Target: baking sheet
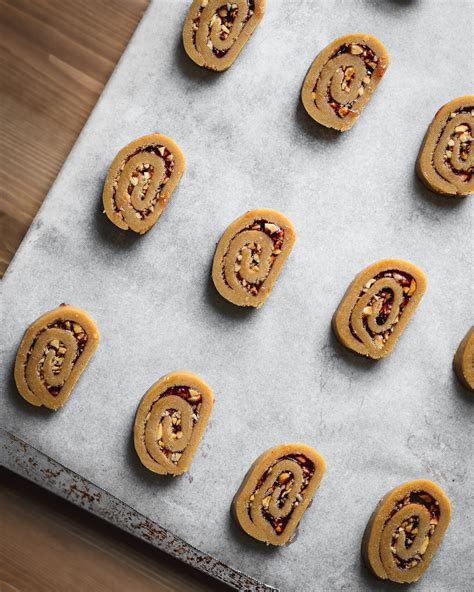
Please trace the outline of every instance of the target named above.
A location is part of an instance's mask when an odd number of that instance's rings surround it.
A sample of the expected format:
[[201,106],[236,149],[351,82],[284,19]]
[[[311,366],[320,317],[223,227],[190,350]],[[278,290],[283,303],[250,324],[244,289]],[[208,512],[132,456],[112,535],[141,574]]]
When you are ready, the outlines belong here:
[[[0,417],[3,426],[203,551],[267,583],[288,591],[393,589],[368,575],[358,555],[363,529],[379,498],[390,488],[411,478],[430,477],[443,487],[453,502],[453,518],[439,552],[415,590],[466,590],[471,587],[473,558],[472,400],[457,383],[451,368],[452,356],[472,320],[472,199],[447,200],[430,193],[414,177],[414,163],[422,137],[437,108],[452,98],[472,91],[472,3],[468,0],[268,2],[266,16],[231,70],[220,75],[197,68],[182,52],[180,35],[188,1],[153,1],[2,282],[1,381],[4,391]],[[306,441],[326,457],[328,469],[312,506],[303,517],[296,542],[283,549],[268,548],[243,535],[230,516],[229,504],[248,467],[262,450],[284,441]],[[421,266],[428,278],[428,290],[393,354],[376,364],[351,354],[338,345],[330,330],[330,318],[353,275],[372,261],[388,256],[406,258]],[[215,391],[216,405],[188,476],[172,479],[150,474],[137,460],[131,439],[134,413],[142,394],[159,376],[182,366],[203,376]],[[15,352],[27,324],[62,301],[86,308],[101,330],[100,346],[65,407],[56,413],[28,406],[17,394],[11,378]],[[316,53],[338,35],[359,30],[373,33],[385,43],[393,60],[388,72],[354,129],[342,136],[320,127],[307,117],[299,102],[300,85]],[[297,242],[266,305],[259,311],[240,310],[220,298],[209,279],[214,246],[228,223],[252,207],[272,207],[285,213],[297,227]],[[117,230],[102,214],[101,190],[108,166],[119,149],[130,140],[153,130],[173,136],[187,157],[187,170],[157,226],[143,237]]]

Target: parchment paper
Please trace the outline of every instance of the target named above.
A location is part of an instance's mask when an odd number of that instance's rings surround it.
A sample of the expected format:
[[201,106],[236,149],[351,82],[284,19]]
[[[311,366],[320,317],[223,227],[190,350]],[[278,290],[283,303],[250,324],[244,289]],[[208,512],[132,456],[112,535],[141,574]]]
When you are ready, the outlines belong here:
[[[394,486],[412,478],[429,477],[442,486],[453,502],[453,519],[440,549],[423,579],[412,588],[420,592],[472,590],[473,556],[472,398],[458,385],[451,367],[452,356],[472,321],[472,198],[446,200],[427,191],[414,176],[414,164],[424,132],[439,106],[473,89],[472,3],[468,0],[370,1],[268,1],[266,16],[232,68],[222,75],[198,69],[181,48],[181,30],[188,1],[153,1],[2,282],[1,421],[4,426],[201,549],[263,581],[290,591],[396,589],[369,576],[358,555],[363,529],[379,498]],[[284,441],[307,441],[326,457],[328,469],[313,504],[302,519],[297,540],[285,549],[268,548],[244,535],[228,513],[231,500],[251,462],[266,448]],[[428,278],[428,291],[391,357],[376,364],[348,353],[337,343],[330,330],[331,316],[352,277],[370,262],[389,256],[406,258],[422,267]],[[137,460],[131,440],[134,414],[142,394],[158,377],[178,367],[200,373],[215,391],[216,405],[188,476],[172,479],[150,474]],[[11,377],[15,351],[29,322],[64,301],[86,308],[101,329],[101,344],[64,408],[56,413],[28,406],[17,393]],[[307,117],[299,102],[300,85],[314,56],[336,36],[360,30],[375,34],[387,45],[393,63],[353,130],[342,135],[323,129]],[[242,310],[220,299],[210,280],[210,266],[217,239],[232,220],[252,207],[273,207],[294,221],[299,236],[270,297],[261,310]],[[117,230],[102,213],[101,191],[106,172],[117,151],[131,139],[156,130],[175,138],[187,157],[187,169],[165,212],[153,230],[143,237]]]

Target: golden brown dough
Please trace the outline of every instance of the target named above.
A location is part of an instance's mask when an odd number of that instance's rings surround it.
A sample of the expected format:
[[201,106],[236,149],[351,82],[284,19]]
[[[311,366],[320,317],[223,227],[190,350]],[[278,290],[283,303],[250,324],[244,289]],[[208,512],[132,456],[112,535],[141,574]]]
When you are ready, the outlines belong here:
[[416,308],[426,288],[426,277],[420,269],[407,261],[395,259],[385,259],[372,264],[357,275],[347,290],[333,317],[332,323],[336,336],[344,346],[360,354],[376,359],[384,357],[390,353]]
[[59,307],[42,315],[28,327],[20,344],[15,361],[14,376],[18,391],[24,399],[33,405],[46,407],[55,410],[64,404],[76,382],[88,363],[98,344],[99,334],[95,323],[85,311],[70,305],[60,305]]
[[139,405],[134,424],[134,443],[136,451],[143,465],[153,473],[179,475],[188,470],[208,420],[213,404],[213,393],[209,386],[198,376],[186,371],[176,371],[163,376],[147,391]]
[[440,487],[428,480],[415,480],[397,486],[382,498],[371,517],[364,534],[362,545],[362,554],[369,569],[378,577],[400,583],[408,583],[417,581],[428,567],[450,521],[451,509],[449,500]]
[[198,65],[217,71],[223,71],[231,66],[247,41],[263,17],[265,6],[265,0],[234,0],[227,2],[220,0],[193,0],[184,23],[182,37],[185,50],[189,57]]
[[454,357],[453,364],[454,369],[461,383],[470,391],[474,391],[474,328],[472,326],[461,342]]
[[354,33],[337,38],[318,54],[310,67],[303,84],[301,96],[305,109],[314,120],[327,127],[342,131],[350,130],[379,83],[389,64],[389,55],[383,44],[374,36],[364,33]]
[[251,466],[233,500],[232,505],[233,514],[241,527],[247,534],[256,539],[272,545],[283,545],[289,540],[320,483],[326,467],[323,457],[309,445],[298,443],[290,443],[278,445],[264,452]]
[[439,109],[429,127],[427,131],[417,159],[417,171],[420,178],[429,189],[438,193],[449,196],[465,196],[474,192],[474,95],[457,97]]
[[212,276],[216,288],[223,297],[236,305],[243,306],[261,307],[269,295],[281,269],[293,246],[295,239],[295,231],[291,222],[281,213],[268,209],[256,209],[247,212],[228,226],[217,246],[213,261]]
[[116,156],[108,172],[103,191],[104,214],[119,228],[143,234],[154,225],[162,213],[185,168],[185,158],[179,147],[171,138],[155,133],[138,138],[127,145]]

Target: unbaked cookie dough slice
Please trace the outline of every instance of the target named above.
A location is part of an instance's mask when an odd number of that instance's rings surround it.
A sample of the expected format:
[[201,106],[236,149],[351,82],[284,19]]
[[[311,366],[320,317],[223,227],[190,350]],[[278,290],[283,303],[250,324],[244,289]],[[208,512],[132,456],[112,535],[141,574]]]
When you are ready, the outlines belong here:
[[185,21],[182,34],[184,48],[189,57],[198,65],[216,71],[223,71],[231,66],[257,26],[263,17],[265,6],[265,0],[235,0],[228,2],[221,0],[193,0]]
[[69,305],[60,305],[59,307],[42,315],[28,327],[20,344],[15,361],[14,376],[18,391],[25,400],[36,406],[43,406],[55,410],[64,404],[76,382],[88,363],[98,344],[99,333],[94,322],[86,312],[79,308]]
[[464,196],[474,193],[474,95],[458,97],[439,109],[429,127],[426,134],[417,159],[417,171],[420,178],[430,190],[448,196]]
[[299,443],[289,443],[275,446],[260,455],[251,466],[233,500],[232,505],[233,514],[241,527],[247,534],[256,539],[272,545],[284,545],[290,538],[311,501],[316,490],[324,474],[326,466],[324,459],[318,452],[308,445]]
[[384,357],[390,353],[415,310],[426,288],[426,277],[420,269],[408,261],[393,259],[385,259],[372,264],[358,274],[348,288],[333,317],[332,323],[336,336],[344,346],[360,354],[376,359]]
[[461,383],[469,390],[474,392],[474,328],[472,326],[461,342],[454,357],[453,364],[454,369]]
[[400,583],[408,583],[417,581],[428,567],[441,541],[450,521],[451,509],[449,499],[438,485],[428,480],[415,480],[397,486],[382,498],[371,517],[365,531],[362,544],[362,554],[369,569],[378,577]]
[[378,85],[389,64],[389,55],[383,44],[374,36],[364,33],[354,33],[336,39],[318,54],[310,67],[303,84],[301,96],[305,109],[314,120],[327,127],[342,131],[350,129],[353,125]]
[[104,214],[120,229],[131,230],[137,233],[144,234],[154,225],[162,213],[185,168],[185,158],[179,147],[171,138],[155,133],[138,138],[127,145],[116,156],[108,172],[103,191]]
[[214,402],[212,390],[201,378],[194,374],[184,371],[176,371],[162,377],[147,391],[139,405],[134,424],[134,441],[135,449],[143,465],[153,473],[179,475],[188,470],[208,420]]
[[261,307],[269,295],[281,269],[293,246],[295,239],[295,231],[291,222],[281,213],[268,209],[256,209],[247,212],[232,223],[223,234],[217,246],[213,261],[212,276],[216,288],[221,295],[232,303],[241,306]]

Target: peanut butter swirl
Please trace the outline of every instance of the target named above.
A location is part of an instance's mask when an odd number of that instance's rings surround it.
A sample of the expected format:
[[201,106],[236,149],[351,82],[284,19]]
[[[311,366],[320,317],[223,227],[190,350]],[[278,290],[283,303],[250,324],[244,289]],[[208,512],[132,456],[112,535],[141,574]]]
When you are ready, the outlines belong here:
[[188,56],[198,65],[216,71],[223,71],[231,66],[262,18],[265,10],[265,0],[235,0],[228,2],[221,0],[194,0],[189,9],[183,28],[183,45]]
[[427,131],[417,159],[417,171],[420,178],[430,190],[449,196],[464,196],[474,193],[474,95],[457,98],[444,105],[436,114]]
[[378,577],[400,583],[416,582],[428,567],[450,521],[451,510],[448,498],[436,484],[427,480],[416,480],[401,485],[393,489],[380,501],[367,526],[362,543],[362,552],[368,566]]
[[425,290],[426,278],[421,270],[407,261],[387,259],[374,263],[358,274],[349,287],[333,317],[333,327],[336,335],[343,345],[360,354],[376,359],[381,358],[389,354],[414,311]]
[[46,407],[55,410],[64,404],[72,389],[96,348],[99,340],[99,333],[93,320],[81,309],[68,305],[62,305],[56,309],[46,313],[36,320],[26,331],[17,353],[14,372],[16,385],[23,398],[33,405]]
[[183,371],[175,371],[161,378],[147,391],[138,408],[134,426],[134,442],[136,451],[143,465],[153,472],[163,474],[179,475],[188,470],[194,454],[208,420],[213,404],[213,392],[202,379],[191,373]]
[[290,221],[280,213],[270,209],[256,209],[248,212],[236,220],[226,229],[217,246],[213,262],[212,277],[216,288],[222,296],[231,302],[240,306],[261,307],[270,293],[274,283],[294,243],[295,231]]
[[304,444],[283,444],[270,449],[260,456],[251,467],[233,501],[233,511],[237,521],[246,533],[258,540],[275,545],[283,545],[289,540],[311,500],[321,480],[325,470],[325,460],[312,448]]
[[310,116],[322,125],[341,131],[350,129],[379,83],[389,64],[388,52],[382,43],[372,35],[361,33],[354,33],[336,39],[320,52],[311,65],[304,81],[301,94],[303,105]]
[[185,168],[185,159],[180,149],[172,139],[160,134],[152,134],[138,138],[127,145],[117,154],[110,168],[104,185],[103,196],[104,213],[119,228],[136,232],[142,234],[148,231],[156,222],[162,213]]

